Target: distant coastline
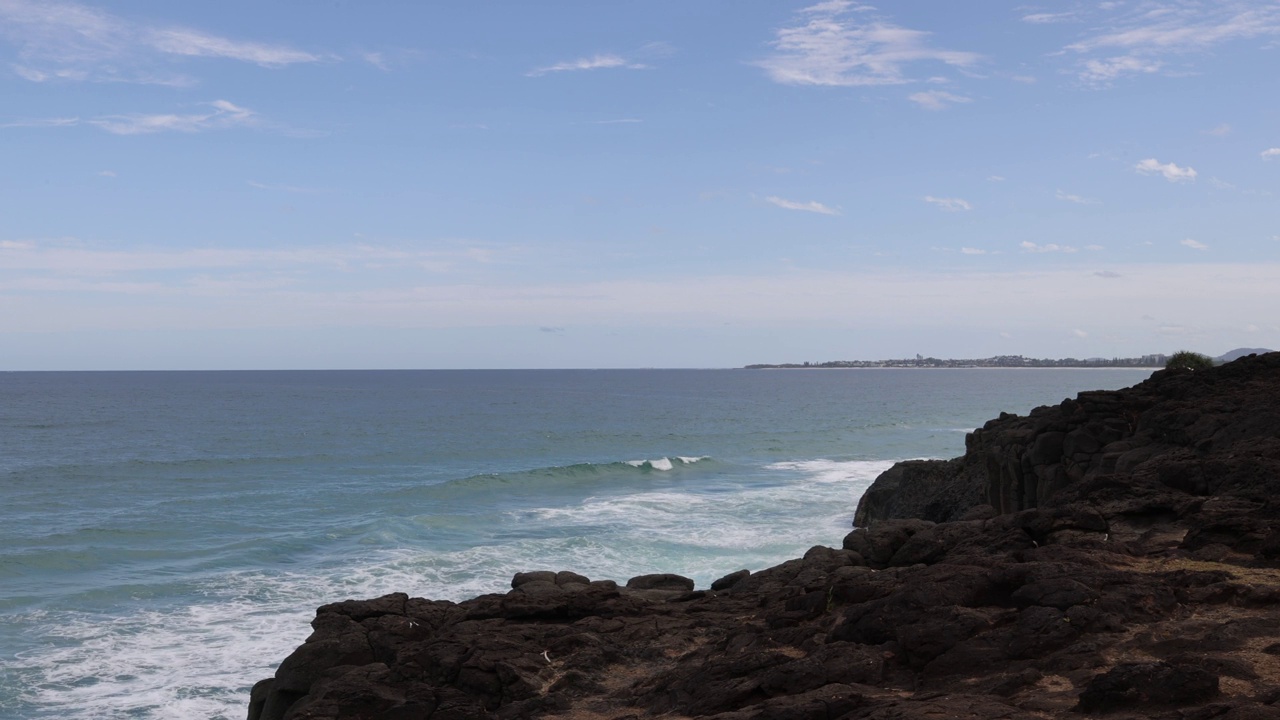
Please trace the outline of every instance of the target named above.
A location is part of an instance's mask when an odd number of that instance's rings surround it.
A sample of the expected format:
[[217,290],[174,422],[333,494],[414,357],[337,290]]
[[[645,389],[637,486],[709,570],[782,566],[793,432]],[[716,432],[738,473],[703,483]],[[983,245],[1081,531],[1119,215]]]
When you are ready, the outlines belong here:
[[843,360],[837,361],[747,365],[744,369],[833,369],[856,368],[1104,368],[1162,368],[1169,359],[1169,355],[1157,353],[1138,357],[1120,358],[1090,358],[1086,359],[1068,358],[1059,359],[1029,358],[1018,355],[1005,355],[979,359],[942,359],[917,355],[914,359],[865,360]]

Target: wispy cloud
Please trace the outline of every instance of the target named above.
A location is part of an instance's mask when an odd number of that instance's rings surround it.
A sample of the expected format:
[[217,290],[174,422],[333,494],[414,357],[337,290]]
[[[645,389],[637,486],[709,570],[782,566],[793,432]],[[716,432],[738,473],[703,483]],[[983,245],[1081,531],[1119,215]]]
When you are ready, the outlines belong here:
[[644,64],[632,62],[620,56],[612,54],[598,54],[593,56],[581,58],[575,60],[557,63],[552,65],[533,69],[524,74],[530,77],[536,77],[552,73],[616,68],[633,69],[645,69],[650,67]]
[[271,184],[250,180],[246,184],[256,189],[297,194],[314,194],[327,192],[323,189],[283,184]]
[[160,52],[183,56],[226,58],[255,64],[265,67],[280,67],[292,64],[316,62],[323,59],[317,55],[285,46],[251,42],[236,41],[187,29],[153,29],[148,32],[146,38],[149,45]]
[[59,127],[70,127],[80,124],[81,118],[48,118],[46,119],[30,119],[18,120],[7,123],[0,123],[0,129],[9,128],[36,128]]
[[1020,19],[1025,22],[1035,24],[1047,24],[1064,22],[1072,20],[1076,18],[1076,13],[1072,12],[1064,12],[1060,13],[1036,13],[1025,15]]
[[1100,204],[1100,201],[1095,199],[1083,197],[1079,195],[1067,193],[1061,190],[1058,190],[1055,197],[1059,200],[1080,204],[1089,205]]
[[1132,56],[1120,56],[1111,58],[1086,60],[1080,73],[1081,79],[1093,83],[1106,83],[1125,75],[1157,73],[1164,66],[1163,62]]
[[179,114],[143,114],[108,116],[87,121],[87,123],[117,135],[136,135],[170,131],[190,133],[208,130],[254,125],[257,121],[256,112],[224,100],[216,100],[209,104],[211,111],[199,113]]
[[977,248],[969,247],[962,247],[960,250],[961,254],[968,255],[984,255],[989,254],[987,250]]
[[1087,82],[1106,82],[1122,76],[1158,72],[1167,67],[1165,60],[1171,57],[1206,52],[1224,43],[1280,34],[1280,5],[1273,2],[1256,0],[1225,0],[1218,2],[1200,2],[1177,0],[1150,0],[1137,3],[1112,3],[1101,5],[1089,17],[1097,29],[1065,48],[1085,58],[1080,63],[1079,76]]
[[198,248],[177,249],[145,248],[104,248],[69,239],[65,240],[20,240],[0,241],[0,266],[6,271],[36,271],[57,276],[120,276],[173,271],[217,272],[228,271],[304,271],[308,268],[329,268],[338,269],[416,266],[435,271],[446,271],[464,263],[488,263],[493,259],[492,250],[484,247],[462,246],[440,250],[365,244],[350,246],[311,246],[269,249],[235,248]]
[[1180,242],[1181,245],[1191,249],[1203,251],[1208,249],[1209,246],[1191,238],[1187,238]]
[[1143,175],[1159,174],[1170,182],[1194,181],[1198,175],[1195,169],[1188,167],[1180,167],[1173,163],[1160,163],[1157,159],[1149,158],[1141,161],[1134,166],[1135,171]]
[[226,100],[218,100],[196,104],[196,108],[207,108],[196,112],[174,113],[138,113],[107,115],[85,118],[26,119],[8,123],[0,123],[0,129],[13,128],[71,128],[79,126],[91,126],[118,135],[140,135],[167,132],[179,132],[192,133],[213,130],[252,127],[294,137],[315,137],[324,134],[318,131],[296,128],[265,119],[254,111]]
[[1275,148],[1270,148],[1262,152],[1260,155],[1263,159],[1269,159],[1277,157],[1280,157],[1280,147],[1273,147]]
[[968,211],[972,209],[972,205],[967,201],[963,199],[957,198],[935,197],[930,195],[923,198],[925,202],[933,204],[943,210],[951,212],[962,211]]
[[942,65],[965,68],[975,65],[982,57],[977,53],[934,48],[927,43],[931,33],[901,27],[875,17],[873,8],[846,0],[830,0],[803,9],[793,25],[778,30],[772,55],[756,63],[773,81],[785,84],[852,87],[903,84],[915,80],[906,72],[909,67],[918,64]]
[[1209,130],[1202,131],[1204,134],[1219,137],[1227,137],[1232,131],[1232,126],[1226,123],[1222,123]]
[[933,111],[938,111],[949,107],[953,104],[973,102],[971,98],[957,95],[949,92],[938,90],[932,90],[911,94],[907,98],[925,109]]
[[165,59],[177,57],[201,57],[229,59],[271,68],[321,61],[325,57],[285,45],[231,39],[189,28],[133,22],[90,6],[72,2],[49,2],[41,0],[0,0],[0,34],[18,47],[18,62],[11,68],[22,78],[36,82],[57,80],[76,81],[118,81],[149,84],[190,85],[195,81],[164,66]]
[[1059,245],[1054,243],[1050,243],[1042,245],[1028,241],[1022,241],[1020,246],[1024,252],[1031,253],[1075,253],[1079,250],[1073,246],[1065,245]]
[[[947,327],[970,333],[1007,331],[1021,338],[1047,328],[1085,328],[1092,336],[1140,336],[1131,340],[1134,346],[1151,345],[1153,329],[1137,320],[1144,315],[1175,317],[1187,325],[1216,326],[1242,306],[1261,318],[1280,316],[1280,264],[1263,262],[1224,264],[1186,262],[1113,268],[1124,273],[1124,281],[1085,282],[1080,266],[1046,267],[1033,271],[993,271],[984,261],[942,272],[870,268],[860,271],[794,271],[700,276],[695,283],[686,274],[600,278],[579,282],[557,282],[529,272],[489,279],[490,266],[468,266],[461,255],[425,258],[455,265],[450,275],[419,268],[424,254],[405,250],[338,248],[296,249],[297,263],[284,256],[265,264],[259,255],[241,260],[267,272],[246,273],[241,265],[188,272],[113,275],[94,271],[106,263],[135,267],[148,260],[143,251],[41,258],[47,264],[81,267],[82,274],[72,276],[23,270],[33,262],[18,252],[16,263],[0,239],[0,270],[9,312],[0,313],[0,332],[231,327],[331,328],[335,326],[415,328],[520,326],[535,334],[538,327],[647,326],[666,328],[722,326],[780,328],[872,327],[882,324],[885,305],[893,306],[896,323],[928,329]],[[184,302],[136,302],[137,296],[182,297]],[[190,258],[167,255],[154,261],[191,263]],[[230,260],[226,256],[209,255],[208,262]]]
[[789,200],[775,196],[765,197],[765,201],[778,207],[790,210],[802,211],[834,216],[841,214],[838,210],[816,201],[802,202]]

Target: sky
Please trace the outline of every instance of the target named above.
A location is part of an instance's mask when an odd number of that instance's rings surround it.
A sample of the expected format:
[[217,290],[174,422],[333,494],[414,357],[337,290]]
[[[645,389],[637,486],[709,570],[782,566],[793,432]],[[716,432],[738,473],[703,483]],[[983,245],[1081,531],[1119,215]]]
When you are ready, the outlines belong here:
[[1123,357],[1188,349],[1215,355],[1236,347],[1280,347],[1280,2],[1167,0],[1020,3],[709,0],[614,2],[224,0],[220,2],[0,0],[0,370],[326,368],[734,367],[755,363],[936,356]]

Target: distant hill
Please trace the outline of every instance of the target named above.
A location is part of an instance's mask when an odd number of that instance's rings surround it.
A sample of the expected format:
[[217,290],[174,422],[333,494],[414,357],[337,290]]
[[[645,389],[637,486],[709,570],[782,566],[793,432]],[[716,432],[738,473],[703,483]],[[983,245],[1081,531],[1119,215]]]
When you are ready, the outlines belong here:
[[1214,359],[1222,363],[1231,362],[1242,357],[1252,354],[1262,354],[1272,352],[1272,350],[1263,348],[1238,348],[1227,352],[1222,355]]

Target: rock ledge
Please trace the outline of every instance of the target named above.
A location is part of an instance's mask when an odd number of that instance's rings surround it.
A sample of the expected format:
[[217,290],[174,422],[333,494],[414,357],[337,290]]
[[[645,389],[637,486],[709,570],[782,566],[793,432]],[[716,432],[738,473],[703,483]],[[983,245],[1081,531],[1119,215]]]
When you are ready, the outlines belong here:
[[964,457],[949,461],[898,464],[876,483],[858,508],[859,525],[838,548],[814,547],[801,558],[756,573],[734,572],[702,591],[680,576],[641,576],[621,586],[567,571],[518,573],[510,591],[456,603],[394,595],[322,606],[312,624],[313,634],[251,693],[249,720],[536,718],[600,720],[653,717],[731,720],[835,720],[907,718],[1040,718],[1089,715],[1186,720],[1280,718],[1280,371],[1280,355],[1273,352],[1197,373],[1160,372],[1130,390],[1088,393],[1022,417],[1003,415],[969,436]]

